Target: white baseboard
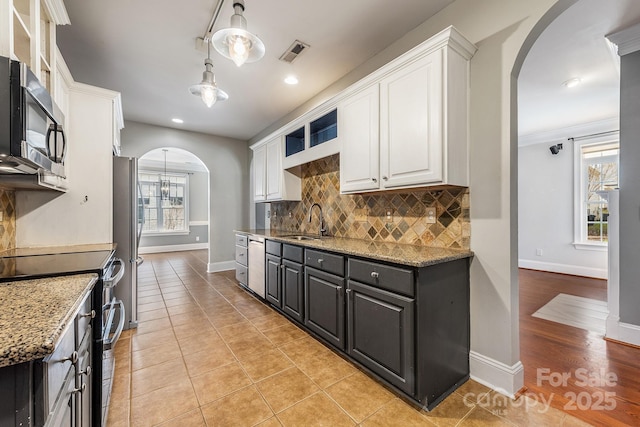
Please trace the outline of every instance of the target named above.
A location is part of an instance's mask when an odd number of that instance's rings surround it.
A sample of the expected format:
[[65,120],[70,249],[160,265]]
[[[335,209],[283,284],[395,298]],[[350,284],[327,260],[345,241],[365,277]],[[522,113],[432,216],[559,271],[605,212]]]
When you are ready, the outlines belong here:
[[637,346],[640,346],[640,326],[620,322],[618,317],[608,316],[607,321],[606,338],[625,343]]
[[207,272],[209,273],[213,273],[223,271],[234,270],[236,266],[235,265],[235,261],[233,260],[231,261],[226,261],[211,263],[208,264]]
[[607,279],[608,275],[606,268],[604,269],[581,266],[554,263],[521,259],[519,259],[518,264],[520,268],[524,268],[566,274],[603,279]]
[[474,380],[511,398],[514,398],[515,394],[523,388],[524,384],[524,368],[520,360],[512,366],[510,366],[478,353],[474,351],[470,351],[470,377]]
[[169,245],[159,246],[138,247],[138,253],[141,254],[159,253],[168,252],[184,251],[206,249],[209,247],[208,243],[197,243],[193,244]]

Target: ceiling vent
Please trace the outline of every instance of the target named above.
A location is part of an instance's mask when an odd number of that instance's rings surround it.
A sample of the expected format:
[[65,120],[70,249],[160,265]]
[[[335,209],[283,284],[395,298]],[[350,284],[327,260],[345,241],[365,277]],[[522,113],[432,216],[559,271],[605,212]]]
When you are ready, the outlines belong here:
[[310,47],[309,45],[302,42],[296,39],[293,44],[283,53],[279,59],[284,62],[291,63],[300,55]]

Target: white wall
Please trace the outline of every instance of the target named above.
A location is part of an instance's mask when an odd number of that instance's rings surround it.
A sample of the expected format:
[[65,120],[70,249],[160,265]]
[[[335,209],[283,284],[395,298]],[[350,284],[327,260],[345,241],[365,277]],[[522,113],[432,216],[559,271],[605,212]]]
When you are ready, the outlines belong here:
[[69,181],[67,193],[62,194],[50,191],[16,191],[16,247],[49,246],[112,243],[112,147],[114,136],[114,100],[119,94],[108,90],[73,82],[69,92],[69,111],[67,135],[68,147],[66,161],[66,173]]
[[[530,135],[527,139],[536,139],[535,143],[518,148],[518,207],[519,235],[518,246],[520,267],[576,275],[607,279],[607,255],[606,248],[592,250],[578,249],[573,245],[574,239],[574,143],[567,138],[591,134],[594,130],[603,131],[616,130],[617,119],[613,128],[609,128],[609,123],[601,123],[600,128],[593,126],[577,126],[555,132],[547,132],[539,138]],[[563,149],[556,155],[551,154],[549,147],[558,143],[563,143]],[[537,249],[542,250],[542,255],[537,255]]]
[[210,210],[209,227],[209,271],[234,268],[235,250],[234,229],[246,228],[249,220],[248,202],[249,198],[249,169],[248,162],[249,150],[247,142],[233,139],[127,121],[121,135],[123,156],[139,157],[153,149],[163,147],[174,147],[186,150],[197,156],[205,165],[209,171],[209,206]]

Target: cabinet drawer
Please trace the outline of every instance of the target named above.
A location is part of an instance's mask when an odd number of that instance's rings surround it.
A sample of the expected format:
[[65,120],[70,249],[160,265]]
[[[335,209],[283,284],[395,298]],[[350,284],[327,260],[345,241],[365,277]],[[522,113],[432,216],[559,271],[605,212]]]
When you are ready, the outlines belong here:
[[341,276],[344,276],[344,256],[309,249],[305,249],[305,265]]
[[236,245],[246,247],[248,244],[248,236],[239,234],[236,234]]
[[349,278],[375,287],[380,288],[410,296],[414,296],[414,275],[412,270],[389,266],[372,262],[356,259],[348,259],[348,272]]
[[236,246],[236,251],[235,258],[236,262],[245,266],[249,265],[247,259],[248,255],[248,247]]
[[278,256],[281,256],[281,247],[282,245],[278,242],[276,242],[271,240],[267,240],[265,241],[266,245],[265,247],[266,253],[267,253]]
[[241,264],[237,263],[236,264],[236,280],[241,283],[245,285],[248,283],[247,280],[248,271],[247,267]]
[[304,262],[303,248],[301,247],[287,244],[283,244],[282,249],[283,252],[282,257],[289,260],[300,263]]
[[73,323],[66,330],[56,344],[56,349],[52,354],[44,359],[42,363],[43,373],[46,378],[46,386],[44,389],[43,401],[49,411],[52,409],[61,390],[69,371],[72,367],[72,359],[77,360],[78,355],[75,349],[75,329]]
[[91,320],[95,317],[96,313],[92,312],[91,303],[92,302],[91,293],[89,293],[83,303],[82,303],[77,316],[76,341],[76,346],[79,346],[86,334],[88,330],[91,326]]

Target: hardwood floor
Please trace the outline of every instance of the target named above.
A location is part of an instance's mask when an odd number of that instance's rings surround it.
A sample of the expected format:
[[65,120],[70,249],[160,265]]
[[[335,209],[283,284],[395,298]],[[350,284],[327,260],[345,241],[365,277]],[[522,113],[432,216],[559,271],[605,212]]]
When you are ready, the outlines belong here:
[[606,281],[575,276],[521,269],[519,274],[520,324],[520,338],[521,360],[525,368],[525,385],[529,396],[539,401],[551,401],[551,406],[560,409],[596,426],[640,426],[640,349],[604,340],[602,335],[530,316],[558,294],[563,293],[606,301]]

